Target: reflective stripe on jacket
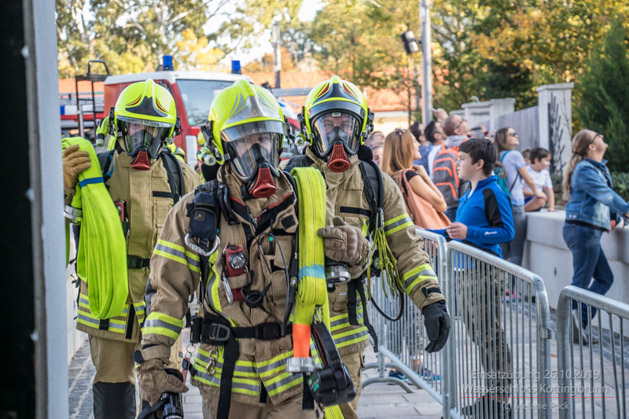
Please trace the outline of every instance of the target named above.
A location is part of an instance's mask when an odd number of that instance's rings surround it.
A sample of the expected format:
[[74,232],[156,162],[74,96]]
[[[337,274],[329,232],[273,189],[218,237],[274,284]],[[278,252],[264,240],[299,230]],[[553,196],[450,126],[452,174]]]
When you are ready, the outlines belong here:
[[[394,181],[388,175],[383,173],[384,200],[383,204],[385,237],[397,261],[397,267],[406,285],[406,291],[418,308],[445,299],[440,293],[433,292],[426,297],[421,291],[422,288],[438,288],[437,278],[429,262],[429,258],[423,249],[423,241],[416,233],[415,226],[407,213],[402,195]],[[357,156],[350,157],[351,167],[344,173],[334,173],[327,168],[327,164],[315,156],[311,150],[307,149],[306,154],[323,174],[326,180],[328,212],[340,216],[349,224],[362,229],[366,235],[369,221],[370,209],[365,193],[365,182],[360,171]],[[368,344],[368,333],[360,315],[357,327],[349,324],[347,301],[347,284],[336,285],[335,291],[329,294],[331,320],[338,323],[332,326],[332,334],[341,355],[362,351]],[[362,312],[359,295],[357,297],[357,311]]]
[[[244,206],[236,181],[229,177],[230,201],[237,223],[229,224],[223,215],[218,226],[220,241],[218,249],[209,259],[211,269],[207,278],[204,304],[206,311],[216,313],[230,322],[233,327],[251,327],[283,318],[287,292],[287,286],[284,268],[288,268],[294,249],[298,223],[293,192],[289,182],[283,174],[276,181],[277,193],[266,199],[252,199]],[[181,324],[176,320],[183,318],[188,306],[188,298],[198,287],[200,279],[200,258],[184,242],[189,229],[189,218],[186,214],[186,205],[194,200],[194,194],[188,194],[169,213],[151,261],[151,286],[155,291],[151,300],[151,310],[144,326],[142,342],[144,346],[154,344],[172,346],[179,332]],[[292,356],[292,336],[288,335],[277,339],[265,340],[245,338],[237,339],[239,351],[232,382],[232,399],[247,404],[258,405],[263,386],[274,405],[303,392],[302,374],[291,374],[286,371],[286,360]],[[193,383],[219,388],[223,365],[223,346],[200,344],[198,354],[193,363]],[[248,268],[245,273],[234,277],[228,277],[224,266],[224,249],[230,245],[242,245]],[[269,285],[268,291],[263,301],[265,311],[258,308],[250,308],[242,301],[229,301],[226,295],[226,282],[233,295],[237,295],[242,288],[250,284],[251,290],[261,291]]]
[[[127,253],[141,259],[149,259],[156,244],[167,214],[173,205],[173,199],[166,196],[171,192],[167,174],[161,159],[155,160],[149,171],[134,170],[130,165],[131,157],[124,153],[115,152],[112,161],[113,173],[106,183],[113,201],[125,200],[130,233],[127,239]],[[128,269],[129,293],[125,312],[120,316],[102,321],[91,315],[88,303],[88,284],[81,279],[77,324],[77,329],[93,335],[110,339],[138,342],[140,338],[140,326],[145,320],[145,308],[144,293],[149,274],[149,268]],[[182,169],[187,192],[192,191],[200,182],[198,175],[184,163]],[[131,312],[128,307],[134,307]]]

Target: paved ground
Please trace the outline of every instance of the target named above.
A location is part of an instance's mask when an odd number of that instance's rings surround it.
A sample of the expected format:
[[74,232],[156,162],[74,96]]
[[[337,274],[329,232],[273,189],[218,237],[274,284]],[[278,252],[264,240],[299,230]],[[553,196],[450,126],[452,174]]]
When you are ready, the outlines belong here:
[[[385,384],[374,384],[365,388],[362,394],[358,412],[361,419],[384,418],[404,419],[409,418],[441,418],[441,406],[424,391],[415,389],[410,395],[399,387]],[[71,363],[69,370],[69,393],[70,419],[85,419],[92,418],[92,394],[91,389],[94,370],[89,353],[89,346],[86,342],[77,353]],[[201,406],[201,398],[197,388],[189,385],[189,391],[183,395],[185,419],[202,419]],[[372,350],[367,350],[366,357],[366,363],[375,362],[376,358]],[[378,373],[376,369],[365,370],[365,378],[376,376]]]
[[[608,331],[603,331],[603,357],[597,344],[592,347],[593,365],[586,361],[582,367],[579,361],[582,356],[588,358],[589,348],[585,347],[581,356],[579,345],[573,346],[577,373],[581,370],[590,371],[590,375],[576,380],[575,384],[585,388],[587,396],[605,394],[606,398],[578,397],[574,404],[576,416],[593,417],[605,411],[608,417],[617,417],[619,412],[626,408],[626,395],[629,390],[629,369],[626,364],[629,359],[629,340],[625,339],[620,349],[617,335],[615,341],[617,353],[611,354],[610,336]],[[362,419],[381,418],[394,418],[398,419],[414,417],[441,418],[441,406],[423,390],[416,389],[409,394],[399,387],[385,384],[374,384],[365,388],[361,397],[358,413]],[[69,391],[70,419],[91,419],[92,397],[91,387],[94,371],[89,354],[89,347],[87,341],[73,358],[69,370]],[[197,388],[189,385],[190,391],[183,396],[186,419],[201,419],[201,401]],[[536,365],[537,354],[534,350],[531,355],[514,353],[516,370],[527,371],[530,364]],[[557,395],[557,354],[556,340],[554,336],[551,342],[551,371],[553,395]],[[366,356],[367,363],[375,362],[376,358],[372,350],[368,349]],[[377,376],[377,369],[365,370],[365,378]],[[551,329],[555,330],[555,315],[551,313]],[[614,393],[613,388],[616,380],[621,393]],[[525,336],[525,340],[534,339],[534,334]],[[557,410],[553,407],[553,415],[557,414]],[[186,330],[183,340],[188,339]],[[601,389],[602,382],[607,389]],[[592,376],[591,371],[599,373]]]

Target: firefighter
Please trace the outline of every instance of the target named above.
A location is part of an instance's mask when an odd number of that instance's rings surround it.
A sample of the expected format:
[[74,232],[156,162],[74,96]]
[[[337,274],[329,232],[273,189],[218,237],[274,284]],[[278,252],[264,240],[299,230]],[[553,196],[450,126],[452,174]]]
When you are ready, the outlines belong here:
[[[170,211],[151,261],[150,308],[143,334],[140,361],[140,385],[143,396],[153,407],[164,392],[179,393],[186,390],[183,382],[164,370],[171,346],[181,331],[190,295],[200,284],[203,313],[202,328],[193,324],[192,329],[201,331],[201,344],[190,369],[193,384],[201,390],[204,418],[251,417],[285,418],[292,417],[316,417],[308,404],[309,392],[304,390],[303,375],[288,373],[286,363],[293,354],[291,336],[292,325],[288,325],[291,279],[302,264],[295,265],[297,233],[302,228],[296,205],[307,209],[309,196],[296,196],[290,177],[277,168],[287,125],[276,100],[268,91],[239,80],[216,95],[204,131],[209,149],[220,166],[217,180],[206,183],[187,196]],[[345,262],[358,271],[365,269],[368,259],[368,243],[359,230],[347,225],[318,229],[329,257]],[[320,195],[325,197],[325,184],[320,179]],[[309,171],[320,178],[319,172]]]
[[[309,143],[304,155],[293,157],[287,167],[312,166],[320,170],[327,181],[327,202],[330,210],[349,224],[361,229],[366,236],[373,235],[379,227],[386,237],[384,245],[388,245],[396,261],[404,290],[424,315],[426,331],[430,341],[426,351],[431,352],[440,350],[447,340],[450,322],[444,299],[439,287],[436,276],[423,249],[423,241],[416,233],[414,224],[407,214],[403,198],[394,181],[371,164],[359,160],[360,149],[370,131],[373,117],[360,90],[353,84],[336,76],[317,85],[309,94],[300,119],[304,136]],[[344,362],[350,371],[357,390],[357,397],[351,402],[340,406],[345,418],[355,418],[361,389],[361,369],[364,365],[364,351],[368,343],[368,333],[374,329],[365,321],[367,317],[363,285],[364,275],[360,275],[348,283],[337,285],[329,297],[334,340]],[[380,209],[383,214],[383,225],[379,226],[377,213]],[[378,189],[383,191],[382,202],[378,202]]]
[[[167,152],[165,145],[172,140],[177,122],[175,102],[169,91],[150,80],[131,84],[122,91],[115,105],[114,114],[115,132],[111,134],[117,137],[115,150],[99,155],[104,180],[112,199],[119,209],[126,238],[129,293],[123,314],[115,318],[100,319],[92,315],[89,305],[88,285],[82,278],[78,303],[77,329],[88,334],[92,359],[96,369],[93,386],[94,418],[136,418],[134,351],[140,347],[141,329],[145,319],[144,295],[149,273],[149,261],[169,210],[180,196],[194,189],[200,182],[198,175]],[[63,161],[64,177],[64,188],[67,204],[71,201],[79,172],[86,169],[85,162],[78,158],[83,153],[70,147],[65,151]],[[173,364],[177,358],[173,353]]]

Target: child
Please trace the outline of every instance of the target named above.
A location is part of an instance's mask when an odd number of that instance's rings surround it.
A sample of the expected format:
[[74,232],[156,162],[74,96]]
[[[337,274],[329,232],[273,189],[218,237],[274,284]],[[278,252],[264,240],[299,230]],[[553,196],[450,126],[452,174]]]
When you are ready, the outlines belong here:
[[548,168],[550,164],[551,154],[548,149],[537,147],[531,150],[530,163],[527,168],[538,190],[542,190],[546,194],[546,199],[539,197],[535,197],[529,188],[523,183],[523,191],[525,198],[525,212],[539,211],[548,201],[548,211],[555,211],[555,202],[553,189]]
[[[511,353],[503,327],[499,301],[503,295],[504,276],[480,269],[464,261],[462,269],[469,269],[462,277],[467,279],[456,283],[456,295],[463,313],[463,321],[470,337],[478,348],[487,380],[486,387],[488,391],[484,397],[480,397],[470,405],[462,407],[461,411],[464,416],[485,417],[485,412],[498,412],[497,417],[511,417],[511,407],[508,401],[511,391],[512,360]],[[502,256],[499,244],[511,241],[514,236],[514,223],[509,200],[507,196],[498,185],[496,176],[492,174],[496,160],[496,149],[490,140],[482,139],[470,139],[460,145],[457,166],[459,177],[471,182],[471,189],[461,196],[455,222],[451,223],[446,229],[434,231],[451,239],[460,241],[500,257]]]
[[467,180],[471,183],[471,189],[460,198],[459,209],[456,220],[445,229],[441,230],[431,230],[452,239],[459,240],[500,257],[502,253],[498,244],[511,241],[514,233],[513,218],[509,202],[507,197],[497,184],[496,177],[492,173],[495,164],[496,152],[492,143],[485,139],[473,139],[461,144],[457,166],[460,178]]
[[530,165],[531,163],[530,157],[531,153],[531,149],[529,148],[523,149],[521,153],[523,157],[526,164],[526,165]]

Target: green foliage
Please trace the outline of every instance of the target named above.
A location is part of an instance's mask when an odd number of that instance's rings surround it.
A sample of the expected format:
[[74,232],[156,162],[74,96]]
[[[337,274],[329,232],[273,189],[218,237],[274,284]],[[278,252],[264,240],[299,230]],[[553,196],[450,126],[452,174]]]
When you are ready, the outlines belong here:
[[70,77],[84,72],[88,61],[95,58],[106,59],[113,74],[155,70],[161,55],[170,54],[174,56],[175,64],[181,69],[209,69],[237,47],[247,47],[258,36],[270,27],[274,19],[288,21],[299,12],[302,0],[289,0],[281,2],[273,0],[242,0],[235,2],[224,0],[56,0],[57,31],[59,50],[59,71],[61,77]]
[[627,201],[629,201],[629,172],[615,172],[611,172],[612,181],[612,185],[615,192],[617,193]]
[[[610,16],[629,15],[629,3],[625,0],[598,0],[560,1],[520,0],[514,3],[501,0],[433,0],[431,6],[434,106],[455,109],[475,96],[482,100],[506,97],[515,97],[517,109],[535,105],[537,101],[536,87],[545,84],[573,81],[584,72],[583,64],[595,42],[599,41],[610,25]],[[414,0],[324,0],[324,8],[318,13],[308,34],[312,43],[311,48],[321,68],[335,72],[361,85],[402,91],[406,89],[405,55],[398,34],[410,28],[418,38],[420,34],[418,2]],[[412,65],[420,61],[422,55],[414,54]],[[578,100],[580,93],[576,91],[574,97]]]
[[606,156],[611,171],[619,171],[626,170],[629,165],[629,84],[629,38],[621,20],[616,20],[606,35],[603,43],[595,47],[585,65],[586,70],[580,79],[576,89],[580,92],[581,102],[577,109],[583,126],[603,134],[609,146]]

